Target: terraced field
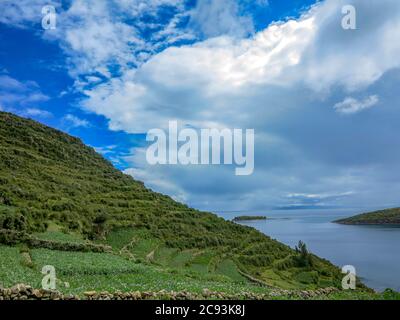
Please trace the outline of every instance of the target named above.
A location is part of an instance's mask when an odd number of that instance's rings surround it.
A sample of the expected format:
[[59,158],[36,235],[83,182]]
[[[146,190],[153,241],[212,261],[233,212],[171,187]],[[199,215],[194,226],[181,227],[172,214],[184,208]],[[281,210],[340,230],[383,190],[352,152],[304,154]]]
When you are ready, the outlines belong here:
[[[204,253],[194,250],[179,251],[159,246],[157,242],[144,239],[128,249],[135,257],[127,255],[122,249],[128,244],[132,243],[132,234],[128,234],[125,230],[121,230],[119,234],[127,234],[125,243],[118,235],[119,246],[115,239],[116,235],[112,234],[104,243],[115,245],[113,253],[76,252],[53,250],[39,248],[35,249],[28,249],[23,246],[8,246],[0,245],[0,255],[2,263],[0,265],[0,283],[5,287],[10,287],[17,283],[23,283],[36,287],[40,287],[43,276],[40,269],[47,264],[55,267],[57,278],[57,289],[62,292],[76,294],[91,290],[102,291],[156,291],[163,290],[200,292],[205,288],[216,291],[221,291],[234,294],[241,291],[262,292],[266,289],[250,284],[237,272],[235,264],[227,260],[223,260],[218,263],[213,262],[210,254]],[[84,240],[76,236],[53,231],[36,235],[45,240],[61,241],[84,242]],[[32,265],[27,265],[24,253],[28,253],[31,259]],[[145,258],[154,251],[154,259]]]
[[[110,245],[114,244],[113,251],[109,253],[77,252],[54,250],[39,248],[28,248],[24,245],[14,246],[0,245],[0,284],[4,287],[10,287],[18,283],[23,283],[39,289],[44,275],[40,272],[44,265],[51,265],[55,267],[57,279],[57,290],[65,294],[72,294],[80,296],[89,291],[106,292],[154,292],[165,291],[201,293],[205,290],[231,295],[240,293],[261,294],[268,294],[270,299],[298,299],[303,296],[294,296],[278,289],[258,285],[249,281],[239,273],[236,265],[232,260],[223,258],[217,259],[212,252],[197,250],[179,250],[163,247],[156,241],[149,239],[137,241],[137,233],[122,229],[111,235],[101,243]],[[400,294],[389,291],[379,294],[368,291],[360,291],[343,291],[335,292],[329,295],[317,295],[310,297],[314,299],[400,299]],[[43,239],[57,241],[85,242],[80,236],[54,231],[36,235]],[[282,279],[271,273],[265,276],[275,279],[279,283]],[[149,257],[149,252],[154,254]]]

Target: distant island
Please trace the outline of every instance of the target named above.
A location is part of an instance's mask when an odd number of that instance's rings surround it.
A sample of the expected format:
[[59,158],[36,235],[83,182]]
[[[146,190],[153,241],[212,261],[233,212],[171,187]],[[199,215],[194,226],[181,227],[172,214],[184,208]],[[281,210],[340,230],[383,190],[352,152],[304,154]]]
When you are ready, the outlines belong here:
[[351,225],[400,225],[400,208],[393,208],[391,209],[386,209],[357,215],[347,218],[334,221],[336,223]]
[[243,215],[245,216],[238,216],[233,219],[233,221],[240,221],[257,220],[265,220],[268,218],[265,216],[247,216]]

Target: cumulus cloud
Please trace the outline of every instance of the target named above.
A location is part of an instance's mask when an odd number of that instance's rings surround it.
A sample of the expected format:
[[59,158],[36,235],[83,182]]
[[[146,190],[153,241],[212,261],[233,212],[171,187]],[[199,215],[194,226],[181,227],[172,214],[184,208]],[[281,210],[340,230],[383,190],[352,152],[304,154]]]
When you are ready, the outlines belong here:
[[181,47],[172,47],[153,57],[139,69],[126,72],[123,76],[84,92],[89,98],[82,104],[89,110],[104,115],[110,119],[110,128],[121,129],[130,132],[144,132],[151,128],[165,125],[166,120],[176,116],[182,120],[198,126],[220,122],[224,123],[223,118],[228,119],[234,112],[235,105],[227,105],[233,98],[246,100],[252,85],[283,85],[291,77],[285,73],[299,63],[300,56],[308,41],[313,35],[312,18],[305,18],[300,21],[293,21],[280,25],[273,25],[253,38],[238,41],[230,37],[218,37],[194,45]]
[[[398,145],[390,131],[376,125],[376,121],[395,128],[396,111],[393,97],[389,98],[384,87],[390,83],[395,84],[400,63],[400,46],[394,39],[400,37],[398,25],[400,20],[399,2],[388,0],[374,4],[357,1],[352,2],[357,8],[359,26],[356,31],[341,29],[341,8],[345,1],[328,1],[315,6],[298,19],[273,24],[246,40],[232,36],[219,36],[196,44],[169,48],[156,55],[140,67],[86,92],[88,99],[82,103],[86,109],[106,116],[110,121],[110,128],[133,133],[144,132],[153,127],[163,128],[171,118],[198,127],[219,126],[253,128],[261,135],[272,134],[275,144],[264,144],[256,141],[256,162],[254,175],[240,181],[230,175],[230,168],[182,167],[150,167],[136,158],[131,162],[132,166],[140,164],[141,176],[155,188],[171,194],[183,194],[188,201],[202,207],[253,207],[267,203],[290,204],[295,200],[304,204],[307,199],[289,199],[282,194],[308,194],[321,195],[317,202],[327,204],[338,203],[335,199],[341,195],[339,203],[389,202],[390,196],[379,191],[388,182],[383,165],[394,170],[396,159],[400,159],[400,153],[382,149],[382,145]],[[353,113],[375,106],[379,102],[386,105],[385,112],[372,119],[366,118],[356,124],[332,117],[331,106],[336,104],[336,112]],[[159,176],[169,180],[169,187],[160,185]],[[349,98],[349,93],[368,97],[360,100]],[[397,190],[400,186],[396,184],[390,187]],[[379,175],[382,179],[379,183],[375,180]]]
[[372,107],[376,105],[379,101],[379,97],[376,95],[372,95],[363,100],[359,100],[349,97],[345,98],[343,101],[338,103],[334,105],[334,109],[339,113],[346,114],[353,114]]
[[[132,132],[143,132],[153,127],[165,126],[166,120],[176,117],[183,121],[197,125],[219,122],[224,123],[241,121],[233,116],[253,107],[261,97],[265,99],[263,108],[275,102],[272,97],[264,97],[262,93],[270,90],[295,92],[303,87],[314,95],[315,100],[326,98],[330,90],[337,88],[350,92],[364,89],[375,82],[386,72],[400,66],[400,45],[398,41],[392,41],[400,36],[397,26],[400,20],[393,7],[398,7],[399,3],[392,0],[386,0],[383,6],[391,4],[392,8],[388,14],[375,17],[375,12],[381,9],[382,3],[367,6],[361,1],[354,1],[361,15],[359,22],[374,20],[374,26],[367,25],[356,33],[341,28],[341,5],[346,2],[328,0],[312,8],[299,19],[273,24],[248,39],[239,39],[227,36],[221,36],[191,45],[169,48],[154,56],[139,68],[125,72],[122,76],[84,92],[88,97],[82,105],[89,110],[105,116],[110,120],[110,128]],[[381,26],[371,31],[380,22]],[[372,51],[371,43],[375,44]]]

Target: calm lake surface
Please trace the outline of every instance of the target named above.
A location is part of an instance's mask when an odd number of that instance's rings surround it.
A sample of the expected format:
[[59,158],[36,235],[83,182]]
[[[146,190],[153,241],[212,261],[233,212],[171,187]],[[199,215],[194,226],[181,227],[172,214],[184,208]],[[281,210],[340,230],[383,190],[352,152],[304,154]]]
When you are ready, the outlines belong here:
[[347,217],[370,210],[336,210],[287,210],[270,211],[266,213],[256,212],[228,212],[218,213],[218,215],[228,220],[241,215],[264,215],[271,219],[266,220],[242,221],[241,224],[253,227],[271,237],[292,247],[300,240],[304,241],[310,251],[319,256],[329,260],[340,268],[345,265],[353,265],[356,269],[357,274],[366,285],[379,291],[390,288],[400,291],[400,227],[370,226],[353,226],[336,224],[331,222],[340,218]]

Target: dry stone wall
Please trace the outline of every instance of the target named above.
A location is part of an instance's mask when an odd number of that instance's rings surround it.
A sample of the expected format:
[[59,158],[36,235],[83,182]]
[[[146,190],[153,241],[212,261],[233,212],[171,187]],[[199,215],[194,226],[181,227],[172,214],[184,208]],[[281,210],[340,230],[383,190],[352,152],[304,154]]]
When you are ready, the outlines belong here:
[[62,292],[40,289],[35,289],[28,285],[22,284],[18,284],[10,288],[0,288],[0,300],[162,300],[200,300],[204,299],[233,300],[267,300],[279,296],[283,296],[288,298],[307,299],[317,298],[322,296],[326,296],[339,291],[337,288],[326,288],[313,291],[300,291],[278,290],[272,290],[264,294],[258,294],[246,292],[242,292],[237,294],[228,294],[219,292],[215,292],[205,289],[200,293],[193,293],[185,291],[176,292],[163,290],[156,292],[123,292],[117,291],[112,293],[104,291],[105,292],[88,291],[80,295],[63,294]]

